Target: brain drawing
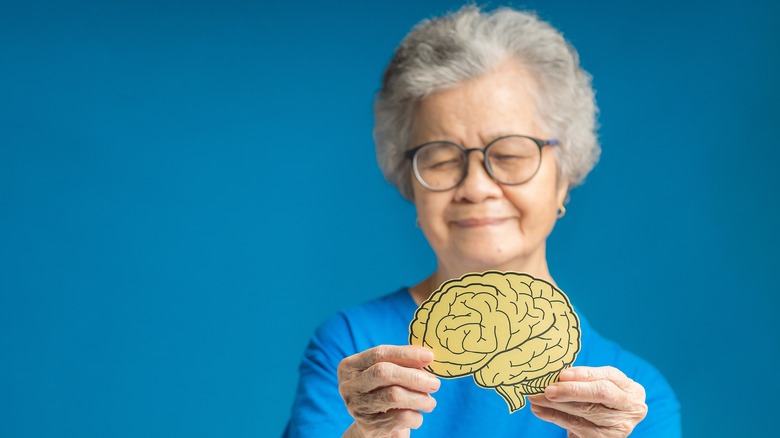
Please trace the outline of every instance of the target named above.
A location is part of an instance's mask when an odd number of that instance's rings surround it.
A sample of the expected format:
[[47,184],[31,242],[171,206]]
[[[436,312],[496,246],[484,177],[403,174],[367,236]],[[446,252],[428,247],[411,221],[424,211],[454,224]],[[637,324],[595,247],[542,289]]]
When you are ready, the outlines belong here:
[[426,369],[438,376],[446,378],[464,377],[471,374],[478,386],[495,389],[505,400],[511,413],[523,408],[526,402],[525,396],[543,393],[546,386],[556,381],[561,371],[573,363],[580,348],[579,320],[565,294],[547,282],[522,273],[489,271],[479,274],[470,274],[444,283],[418,309],[410,326],[410,344],[427,347],[433,351],[435,359]]

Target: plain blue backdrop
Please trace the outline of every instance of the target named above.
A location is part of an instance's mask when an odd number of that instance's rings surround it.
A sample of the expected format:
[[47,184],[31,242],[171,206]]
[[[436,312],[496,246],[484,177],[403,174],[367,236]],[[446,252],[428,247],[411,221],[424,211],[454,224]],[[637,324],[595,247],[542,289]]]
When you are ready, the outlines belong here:
[[[456,1],[331,2],[183,1],[86,1],[5,3],[0,14],[0,437],[279,436],[289,413],[301,353],[315,327],[332,312],[417,282],[434,269],[434,258],[415,224],[415,211],[384,180],[376,165],[371,134],[373,97],[394,47],[418,20],[459,7]],[[564,31],[593,77],[601,112],[603,158],[584,186],[574,190],[568,211],[549,240],[549,260],[553,276],[600,332],[654,363],[666,375],[681,399],[686,437],[762,436],[776,432],[779,345],[778,312],[778,136],[780,58],[777,1],[592,1],[562,0],[521,3]]]

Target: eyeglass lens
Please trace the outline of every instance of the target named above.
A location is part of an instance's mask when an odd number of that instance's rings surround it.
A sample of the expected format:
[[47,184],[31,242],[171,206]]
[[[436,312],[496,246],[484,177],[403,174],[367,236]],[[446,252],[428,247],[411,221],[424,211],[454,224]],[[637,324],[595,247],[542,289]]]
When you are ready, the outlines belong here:
[[[514,185],[528,181],[538,170],[541,160],[541,150],[534,141],[528,138],[515,136],[500,139],[490,144],[486,151],[486,164],[487,170],[495,180],[503,184]],[[432,190],[448,190],[458,185],[465,177],[468,167],[467,151],[453,143],[437,142],[429,144],[418,150],[414,160],[415,173],[420,182]]]

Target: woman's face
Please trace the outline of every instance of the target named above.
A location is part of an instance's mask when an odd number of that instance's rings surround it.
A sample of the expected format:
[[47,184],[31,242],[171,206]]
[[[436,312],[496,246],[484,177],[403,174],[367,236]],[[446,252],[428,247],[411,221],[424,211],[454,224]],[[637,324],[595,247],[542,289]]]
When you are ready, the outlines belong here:
[[[551,145],[542,149],[541,167],[533,178],[524,184],[513,186],[502,185],[491,179],[484,166],[482,153],[469,153],[468,173],[464,181],[453,189],[443,192],[433,192],[426,189],[412,176],[413,193],[420,226],[437,256],[440,268],[452,275],[491,269],[524,271],[530,273],[546,270],[545,242],[555,223],[558,208],[564,201],[568,187],[564,181],[558,182],[555,158]],[[518,134],[549,140],[548,133],[542,131],[537,123],[537,114],[531,93],[534,81],[518,63],[508,62],[489,73],[448,90],[433,94],[422,101],[416,108],[413,133],[413,145],[439,140],[455,142],[467,148],[482,148],[501,135]]]

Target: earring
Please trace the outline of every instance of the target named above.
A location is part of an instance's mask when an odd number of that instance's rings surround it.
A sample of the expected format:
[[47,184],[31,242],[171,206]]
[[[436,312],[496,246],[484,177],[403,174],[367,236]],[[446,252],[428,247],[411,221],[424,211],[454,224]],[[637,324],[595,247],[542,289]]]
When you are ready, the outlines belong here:
[[566,212],[566,208],[562,205],[558,208],[557,217],[559,219],[565,216]]

